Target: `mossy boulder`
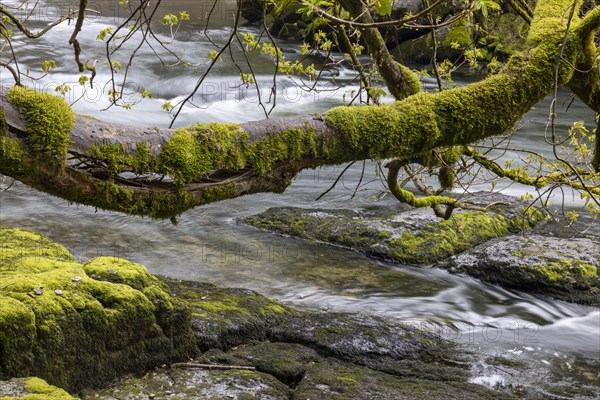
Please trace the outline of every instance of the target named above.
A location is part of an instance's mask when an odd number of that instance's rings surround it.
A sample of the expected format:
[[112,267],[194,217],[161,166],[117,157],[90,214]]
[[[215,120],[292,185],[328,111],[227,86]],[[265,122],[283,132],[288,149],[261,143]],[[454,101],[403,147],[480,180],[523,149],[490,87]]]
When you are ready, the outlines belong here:
[[[446,27],[436,30],[436,38],[438,42],[437,54],[437,59],[440,61],[448,59],[453,61],[460,58],[464,49],[470,45],[471,41],[471,34],[466,25],[465,21],[462,19]],[[400,53],[400,62],[414,62],[422,64],[430,64],[432,55],[433,41],[430,34],[426,34],[414,39],[404,41],[398,45],[397,50]]]
[[0,400],[14,400],[18,399],[25,400],[76,400],[76,398],[71,396],[64,390],[51,385],[39,378],[32,377],[28,378],[16,378],[6,381],[0,381]]
[[0,229],[0,355],[0,379],[29,376],[38,376],[53,384],[69,391],[77,391],[84,387],[98,387],[127,372],[137,372],[172,361],[186,359],[198,353],[190,325],[191,312],[185,304],[172,297],[167,287],[147,272],[144,267],[127,261],[108,257],[97,258],[85,264],[78,262],[67,249],[38,234],[16,229]]
[[209,283],[181,281],[163,277],[163,281],[169,285],[174,295],[186,302],[192,310],[192,326],[197,342],[198,347],[203,351],[214,348],[221,349],[229,349],[237,345],[254,341],[261,341],[267,339],[267,333],[272,327],[300,313],[293,309],[248,289],[234,288],[221,288]]
[[277,342],[296,343],[314,349],[323,356],[336,358],[372,369],[404,377],[417,377],[437,381],[465,381],[468,376],[468,371],[454,366],[454,362],[461,360],[466,363],[468,357],[457,344],[443,339],[432,332],[417,325],[412,325],[374,316],[361,314],[324,312],[300,315],[290,319],[272,328],[269,334],[270,339]]
[[[499,60],[505,61],[514,53],[524,48],[529,25],[523,20],[510,13],[491,14],[486,21],[485,29],[476,30],[468,25],[467,20],[463,18],[447,26],[436,30],[436,37],[438,44],[436,55],[438,61],[449,60],[453,62],[462,58],[464,50],[476,47],[482,54],[478,57],[480,61],[489,62],[494,56]],[[430,33],[413,39],[409,36],[406,37],[413,40],[401,40],[397,48],[401,61],[430,64],[432,55],[433,43]]]
[[505,211],[501,213],[472,212],[466,213],[457,213],[448,220],[441,220],[426,212],[418,210],[397,214],[381,214],[341,210],[323,210],[282,207],[270,209],[257,215],[244,218],[241,222],[263,229],[287,235],[349,248],[375,258],[398,262],[416,264],[429,264],[462,252],[488,240],[528,229],[542,218],[536,214],[527,216],[514,211]]
[[242,17],[250,23],[261,22],[264,14],[268,7],[268,2],[264,0],[242,0],[241,3],[241,13]]
[[568,239],[531,234],[526,236],[516,235],[491,241],[475,248],[468,252],[452,258],[440,265],[455,273],[465,273],[487,282],[494,283],[509,287],[547,295],[558,299],[596,306],[600,306],[600,280],[598,272],[600,265],[600,240],[596,238],[573,238]]
[[289,0],[287,1],[277,2],[276,5],[268,9],[265,20],[266,25],[272,34],[280,38],[285,39],[302,40],[307,34],[306,29],[312,21],[311,18],[304,13],[297,12],[304,7],[302,2],[295,0]]

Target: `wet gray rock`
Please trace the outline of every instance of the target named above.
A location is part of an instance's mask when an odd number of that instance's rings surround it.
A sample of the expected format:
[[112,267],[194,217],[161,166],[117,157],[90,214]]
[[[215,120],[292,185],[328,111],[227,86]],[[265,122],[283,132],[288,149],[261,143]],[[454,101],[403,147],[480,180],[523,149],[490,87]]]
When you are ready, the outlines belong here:
[[334,357],[377,370],[401,376],[419,377],[434,380],[466,380],[469,371],[451,366],[456,362],[466,362],[465,352],[454,343],[443,339],[427,330],[387,319],[361,314],[337,313],[312,313],[308,315],[302,315],[291,318],[272,328],[269,336],[273,341],[299,343],[314,349],[322,355]]
[[253,345],[244,345],[237,347],[226,353],[222,351],[213,349],[204,354],[199,358],[199,362],[214,364],[253,366],[259,371],[272,375],[282,382],[292,387],[296,387],[304,377],[308,368],[316,362],[322,362],[323,358],[314,350],[308,347],[293,343],[267,342],[263,342]]
[[[443,339],[428,330],[388,319],[361,314],[301,311],[283,305],[250,290],[230,288],[220,288],[210,284],[165,279],[173,294],[186,300],[192,308],[192,324],[198,347],[205,351],[216,349],[228,351],[236,346],[267,341],[302,345],[323,356],[331,356],[379,370],[405,376],[418,376],[436,380],[449,380],[466,379],[467,371],[453,366],[456,361],[463,363],[466,359],[465,352],[454,343]],[[285,372],[281,380],[292,381],[299,375]],[[270,374],[279,375],[272,370],[268,370]]]
[[543,217],[537,213],[521,215],[522,204],[515,204],[515,199],[507,196],[497,196],[493,199],[487,198],[488,202],[500,200],[511,204],[489,213],[479,212],[456,213],[448,220],[442,220],[436,217],[428,210],[419,209],[400,213],[379,213],[344,210],[307,209],[288,207],[271,208],[260,214],[244,218],[241,222],[266,230],[314,241],[318,241],[355,250],[374,258],[397,262],[416,264],[428,264],[439,261],[469,249],[490,239],[501,237],[528,229]]
[[511,395],[494,391],[476,384],[438,382],[420,379],[406,379],[335,360],[328,360],[325,362],[316,364],[309,369],[304,379],[296,389],[293,399],[308,399],[331,400],[351,399],[362,400],[393,400],[400,399],[405,400],[446,399],[450,400],[491,399],[489,400],[517,399]]
[[508,287],[546,295],[559,299],[593,305],[600,306],[600,280],[598,274],[600,263],[600,238],[581,238],[567,239],[530,234],[525,236],[515,235],[489,241],[465,253],[453,257],[440,265],[452,272],[468,274],[484,281]]
[[328,399],[361,400],[394,399],[515,399],[509,395],[493,391],[482,386],[459,381],[439,382],[422,379],[401,377],[360,366],[331,357],[322,357],[310,348],[298,344],[264,342],[254,345],[244,345],[227,352],[212,349],[193,362],[222,365],[255,367],[257,370],[215,370],[186,368],[158,369],[142,379],[126,378],[108,390],[84,393],[83,398],[106,400],[120,399],[135,400],[158,399],[258,399],[262,400],[295,399]]
[[110,388],[94,392],[88,391],[82,394],[82,399],[125,400],[179,399],[192,400],[220,399],[235,400],[289,400],[290,389],[285,385],[270,375],[255,371],[247,370],[216,370],[189,368],[162,368],[149,373],[142,379],[133,377],[125,378]]

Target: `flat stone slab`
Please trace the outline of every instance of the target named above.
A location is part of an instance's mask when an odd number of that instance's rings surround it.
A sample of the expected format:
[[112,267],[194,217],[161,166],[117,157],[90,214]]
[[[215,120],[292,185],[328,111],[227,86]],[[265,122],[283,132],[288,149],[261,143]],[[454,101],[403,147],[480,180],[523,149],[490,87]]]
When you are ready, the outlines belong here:
[[431,264],[467,250],[488,240],[523,231],[533,226],[540,217],[535,213],[531,215],[522,215],[514,205],[499,213],[483,212],[456,213],[448,220],[441,220],[425,210],[415,210],[406,212],[387,214],[341,210],[306,209],[290,207],[271,208],[259,214],[241,219],[241,222],[269,231],[314,241],[318,241],[355,250],[373,258],[396,262],[414,264]]

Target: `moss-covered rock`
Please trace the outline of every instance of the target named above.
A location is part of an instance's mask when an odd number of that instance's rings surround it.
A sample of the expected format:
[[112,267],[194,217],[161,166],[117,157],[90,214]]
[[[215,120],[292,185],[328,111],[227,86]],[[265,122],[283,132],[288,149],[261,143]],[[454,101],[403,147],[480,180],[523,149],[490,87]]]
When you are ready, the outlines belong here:
[[[477,48],[480,52],[479,60],[489,62],[494,56],[499,60],[505,61],[517,51],[522,50],[525,46],[526,38],[529,25],[522,19],[516,18],[514,14],[502,12],[492,14],[485,20],[485,29],[469,26],[467,20],[463,18],[447,26],[436,30],[436,36],[438,44],[436,55],[438,61],[449,60],[453,62],[460,59],[465,50]],[[399,43],[397,48],[401,61],[428,64],[432,61],[433,42],[430,34],[425,34],[411,40],[404,40]]]
[[282,207],[270,209],[258,215],[244,218],[243,222],[263,229],[310,240],[314,240],[345,247],[358,251],[375,258],[399,262],[417,264],[426,264],[436,262],[466,250],[490,239],[504,236],[530,228],[541,217],[536,215],[530,216],[523,216],[518,213],[492,213],[476,212],[456,214],[448,220],[441,220],[420,210],[397,214],[381,215],[344,210],[319,210]]
[[[514,397],[463,381],[460,375],[442,382],[420,378],[397,376],[317,354],[314,350],[302,345],[277,342],[264,342],[256,344],[242,345],[228,352],[212,349],[190,363],[170,370],[160,369],[149,374],[142,379],[127,378],[108,390],[84,393],[83,398],[106,400],[123,398],[144,400],[148,398],[165,399],[209,399],[212,394],[215,398],[246,399],[341,399],[347,400],[400,399],[513,399]],[[237,368],[223,371],[218,368]],[[237,370],[242,367],[256,370]],[[240,390],[247,392],[244,398]]]
[[597,238],[588,238],[566,239],[536,235],[513,236],[491,241],[475,248],[464,254],[455,257],[440,265],[456,273],[465,273],[487,282],[495,283],[508,287],[520,289],[551,296],[559,299],[593,305],[600,306],[600,279],[597,271],[600,266],[600,243]]
[[17,399],[26,400],[76,400],[76,398],[71,396],[64,390],[51,385],[39,378],[32,377],[28,378],[16,378],[6,381],[0,381],[0,400],[13,400]]
[[455,361],[462,360],[466,362],[467,358],[462,349],[452,342],[445,340],[426,329],[378,317],[359,314],[329,313],[308,313],[291,318],[272,328],[269,334],[271,340],[279,342],[296,343],[315,349],[320,355],[337,358],[376,370],[404,377],[418,377],[435,381],[465,381],[468,375],[467,371],[452,365]]
[[[219,288],[209,284],[166,279],[173,293],[189,302],[193,310],[192,325],[200,348],[207,351],[210,359],[222,357],[222,352],[214,352],[213,348],[228,351],[237,346],[269,340],[278,343],[297,344],[315,351],[323,357],[335,357],[396,375],[443,381],[465,381],[469,372],[463,368],[457,368],[452,364],[458,360],[467,361],[464,352],[453,343],[417,326],[408,325],[377,317],[359,314],[299,311],[276,302],[249,290]],[[225,363],[246,365],[251,358],[251,365],[276,376],[286,383],[298,376],[300,367],[275,373],[278,356],[262,356],[263,362],[257,363],[258,356],[250,352],[232,350],[235,361],[230,360]],[[287,349],[288,356],[303,354],[309,359],[313,356],[297,349]],[[272,352],[280,352],[274,347],[270,347]]]
[[296,390],[294,399],[347,400],[390,400],[394,399],[417,400],[446,399],[451,400],[466,399],[487,399],[492,400],[517,399],[511,395],[493,391],[482,386],[474,384],[454,382],[439,382],[421,379],[402,379],[395,376],[342,362],[327,360],[327,362],[315,364],[307,372],[305,377]]
[[196,354],[197,349],[190,326],[190,312],[186,305],[171,296],[167,287],[153,277],[141,266],[119,259],[103,257],[82,265],[63,247],[38,234],[16,229],[1,229],[0,234],[0,352],[0,379],[28,376],[38,376],[55,385],[70,391],[76,391],[84,387],[96,387],[114,379],[123,373],[141,371],[170,361],[186,359]]
[[162,278],[170,287],[174,295],[185,301],[192,308],[192,327],[200,349],[207,350],[212,348],[227,349],[237,345],[254,341],[261,341],[267,339],[267,330],[299,312],[248,289],[222,288],[208,283],[179,281],[167,278]]

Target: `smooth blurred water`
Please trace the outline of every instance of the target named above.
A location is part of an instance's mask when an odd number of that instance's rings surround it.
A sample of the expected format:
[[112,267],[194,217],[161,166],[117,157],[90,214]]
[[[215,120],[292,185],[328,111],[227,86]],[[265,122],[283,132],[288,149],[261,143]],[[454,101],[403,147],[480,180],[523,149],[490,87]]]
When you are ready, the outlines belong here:
[[[358,163],[350,169],[335,189],[318,202],[313,201],[334,182],[343,167],[303,171],[284,194],[259,194],[216,203],[191,210],[180,216],[179,224],[123,215],[69,203],[15,183],[9,190],[0,193],[0,226],[35,230],[63,244],[83,261],[102,254],[124,257],[143,264],[153,273],[189,280],[209,281],[218,285],[250,288],[283,301],[312,308],[376,313],[423,325],[464,342],[478,345],[487,352],[522,349],[543,355],[600,357],[600,312],[594,308],[552,300],[481,283],[468,277],[452,275],[440,270],[374,261],[351,251],[262,232],[235,222],[237,218],[257,213],[274,206],[398,210],[402,207],[388,196],[376,202],[372,199],[383,189],[373,163],[367,163],[365,178],[354,199],[350,199],[361,174],[362,164]],[[194,86],[208,59],[207,53],[215,48],[200,33],[204,27],[205,3],[179,1],[194,18],[174,39],[168,39],[163,28],[161,39],[203,66],[198,68],[163,68],[149,49],[140,52],[130,73],[136,85],[131,87],[131,99],[137,99],[142,88],[152,91],[154,99],[141,101],[131,111],[115,108],[101,112],[109,104],[91,91],[73,106],[78,113],[92,114],[103,120],[165,127],[170,119],[160,107],[164,101],[177,102]],[[219,64],[196,98],[197,107],[187,106],[177,124],[181,126],[200,121],[241,122],[265,118],[252,91],[239,86],[239,71],[227,60]],[[277,107],[272,115],[320,112],[344,102],[344,95],[357,87],[351,70],[338,67],[320,84],[334,90],[313,94],[296,89],[291,78],[277,77]],[[55,84],[77,82],[78,76],[67,41],[72,29],[66,22],[34,45],[22,39],[15,40],[19,56],[26,66],[39,66],[43,60],[52,58],[58,62],[58,70],[34,84],[51,90]],[[542,137],[550,105],[547,99],[526,116],[511,145],[538,151],[549,151]],[[84,49],[84,58],[92,60],[103,55],[103,42],[94,39],[99,30],[121,20],[104,14],[87,24],[79,36]],[[576,120],[592,120],[592,113],[576,101],[567,112],[560,113],[558,129],[562,133]],[[223,43],[230,34],[226,25],[233,20],[226,6],[207,31],[214,42]],[[253,56],[252,61],[268,94],[273,62],[263,56]],[[294,59],[300,56],[300,43],[281,42],[287,56]],[[520,195],[529,189],[501,182],[508,194]],[[109,76],[104,67],[96,77],[97,87],[102,87]],[[544,228],[552,234],[569,235],[556,224]],[[243,61],[240,50],[235,47],[233,53],[239,63]],[[475,77],[457,77],[458,84],[467,83]],[[11,84],[6,71],[2,71],[2,84]],[[424,88],[431,90],[434,82],[426,78]],[[577,207],[576,199],[568,199],[567,207]],[[82,94],[69,92],[69,99],[74,100]],[[97,5],[110,7],[110,1],[100,1]],[[590,233],[600,238],[597,225]],[[243,26],[244,31],[257,29]]]

